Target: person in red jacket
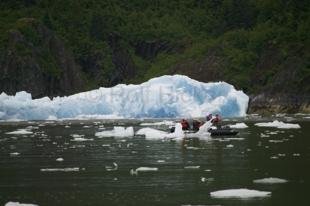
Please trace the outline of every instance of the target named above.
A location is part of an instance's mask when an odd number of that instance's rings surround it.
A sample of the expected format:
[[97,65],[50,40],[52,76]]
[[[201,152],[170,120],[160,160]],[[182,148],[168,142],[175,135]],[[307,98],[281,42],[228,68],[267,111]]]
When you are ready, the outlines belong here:
[[216,113],[215,118],[214,117],[211,121],[215,127],[216,126],[218,128],[220,128],[221,119],[218,113],[217,115]]
[[182,130],[189,130],[189,124],[187,120],[183,119],[181,120]]

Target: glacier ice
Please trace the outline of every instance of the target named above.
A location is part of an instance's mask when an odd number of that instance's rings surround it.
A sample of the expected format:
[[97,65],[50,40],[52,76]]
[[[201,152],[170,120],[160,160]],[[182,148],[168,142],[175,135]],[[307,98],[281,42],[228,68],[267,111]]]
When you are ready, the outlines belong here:
[[101,88],[94,90],[63,97],[56,97],[51,100],[48,96],[38,99],[32,99],[32,95],[24,91],[17,92],[15,96],[10,96],[4,93],[0,94],[0,120],[29,120],[68,119],[100,117],[115,118],[119,117],[124,118],[137,118],[148,117],[152,118],[181,117],[203,117],[207,113],[219,113],[223,116],[227,117],[234,116],[244,116],[246,113],[249,97],[241,91],[237,91],[233,86],[225,82],[205,83],[199,82],[182,75],[167,75],[151,79],[139,85],[131,85],[120,84],[114,87],[108,88]]

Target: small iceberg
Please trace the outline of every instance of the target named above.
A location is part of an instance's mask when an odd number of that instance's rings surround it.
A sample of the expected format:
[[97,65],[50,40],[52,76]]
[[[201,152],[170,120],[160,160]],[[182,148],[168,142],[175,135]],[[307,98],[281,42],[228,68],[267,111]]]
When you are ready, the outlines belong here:
[[7,206],[39,206],[35,204],[22,203],[18,202],[8,202],[4,205]]
[[26,129],[18,129],[18,130],[10,132],[5,133],[7,134],[14,135],[22,135],[33,134],[33,132]]
[[253,180],[253,183],[260,184],[278,184],[287,183],[288,181],[284,179],[272,177],[268,177],[270,178],[266,178]]
[[184,131],[183,133],[182,127],[180,123],[177,123],[175,126],[175,131],[172,133],[170,133],[163,131],[151,128],[143,128],[137,131],[136,134],[136,135],[140,135],[145,136],[146,139],[150,140],[167,139],[183,139],[185,136]]
[[95,139],[89,138],[91,139],[80,137],[76,137],[70,141],[74,141],[79,142],[89,141],[93,141]]
[[249,98],[244,92],[236,90],[233,85],[223,82],[203,83],[182,75],[164,76],[153,78],[148,81],[138,85],[131,85],[120,84],[110,88],[106,88],[102,87],[98,89],[63,97],[56,97],[52,99],[45,97],[38,99],[33,99],[31,94],[24,91],[18,92],[13,96],[8,95],[4,93],[0,93],[0,120],[14,120],[18,119],[25,120],[69,119],[124,118],[148,118],[203,117],[207,112],[214,113],[220,113],[224,116],[231,117],[245,116],[247,110]]
[[281,121],[276,120],[272,122],[269,122],[257,123],[254,125],[261,127],[273,127],[281,129],[297,129],[301,128],[299,124],[287,123],[285,123]]
[[136,133],[136,135],[146,136],[144,137],[149,140],[164,139],[167,135],[168,133],[163,131],[151,128],[143,128],[139,130]]
[[95,133],[95,137],[96,136],[100,138],[105,137],[120,137],[118,138],[127,137],[133,137],[134,135],[134,131],[133,127],[129,127],[125,128],[126,127],[115,126],[113,129],[113,130],[98,132]]
[[200,169],[200,166],[185,166],[184,169]]
[[158,168],[154,167],[140,167],[135,170],[133,169],[130,170],[130,174],[133,175],[138,175],[139,172],[154,172],[158,171]]
[[249,127],[244,123],[237,123],[235,124],[227,125],[231,128],[236,129],[244,129]]
[[108,171],[114,171],[118,170],[118,164],[114,162],[113,161],[113,166],[105,166],[105,169]]
[[271,192],[266,191],[262,191],[245,189],[241,188],[243,189],[233,189],[221,190],[209,193],[212,198],[236,198],[241,199],[258,198],[262,198],[271,196]]
[[57,158],[56,160],[57,162],[61,162],[65,160],[62,158]]
[[80,168],[78,167],[75,167],[71,168],[48,168],[40,169],[41,172],[79,172],[80,170]]

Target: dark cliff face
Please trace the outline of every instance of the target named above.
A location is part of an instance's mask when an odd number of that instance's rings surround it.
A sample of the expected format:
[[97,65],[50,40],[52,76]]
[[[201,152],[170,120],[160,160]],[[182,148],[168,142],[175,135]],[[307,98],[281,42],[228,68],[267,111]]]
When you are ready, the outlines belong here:
[[80,67],[75,62],[73,56],[65,47],[62,41],[51,31],[34,19],[28,18],[18,20],[16,27],[8,32],[8,40],[1,59],[0,68],[0,90],[10,94],[14,94],[18,91],[24,90],[28,92],[31,92],[34,98],[45,96],[54,96],[74,93],[83,90],[83,80]]

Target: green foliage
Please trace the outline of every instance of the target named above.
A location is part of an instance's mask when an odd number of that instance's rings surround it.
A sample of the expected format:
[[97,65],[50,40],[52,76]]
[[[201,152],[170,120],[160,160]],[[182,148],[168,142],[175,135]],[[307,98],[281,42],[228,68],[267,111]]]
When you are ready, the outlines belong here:
[[[222,69],[227,78],[245,88],[249,88],[251,84],[249,77],[263,52],[270,47],[280,49],[284,59],[296,54],[292,54],[291,47],[303,48],[310,44],[309,34],[310,30],[309,1],[303,0],[298,1],[290,0],[158,0],[108,0],[104,1],[96,0],[5,0],[0,2],[0,52],[7,40],[7,31],[11,29],[17,29],[31,42],[35,45],[40,45],[40,39],[33,25],[37,22],[42,22],[64,40],[67,47],[73,51],[75,57],[78,61],[90,55],[99,53],[103,54],[103,59],[100,63],[103,76],[109,76],[114,72],[115,66],[112,61],[112,52],[107,39],[111,33],[118,33],[122,39],[121,47],[129,51],[132,59],[138,69],[136,78],[128,81],[137,82],[156,76],[167,73],[169,69],[178,63],[188,60],[200,61],[211,48],[219,48],[219,54],[226,66]],[[136,55],[133,46],[137,41],[147,41],[150,40],[158,40],[167,41],[174,45],[183,45],[184,49],[177,52],[160,52],[155,59],[146,60]],[[52,58],[47,54],[42,57],[42,62],[52,61],[46,68],[57,74]],[[304,65],[300,70],[300,76],[301,80],[309,74]],[[266,76],[273,76],[279,68],[267,72]],[[20,48],[21,53],[27,54],[26,48]]]

